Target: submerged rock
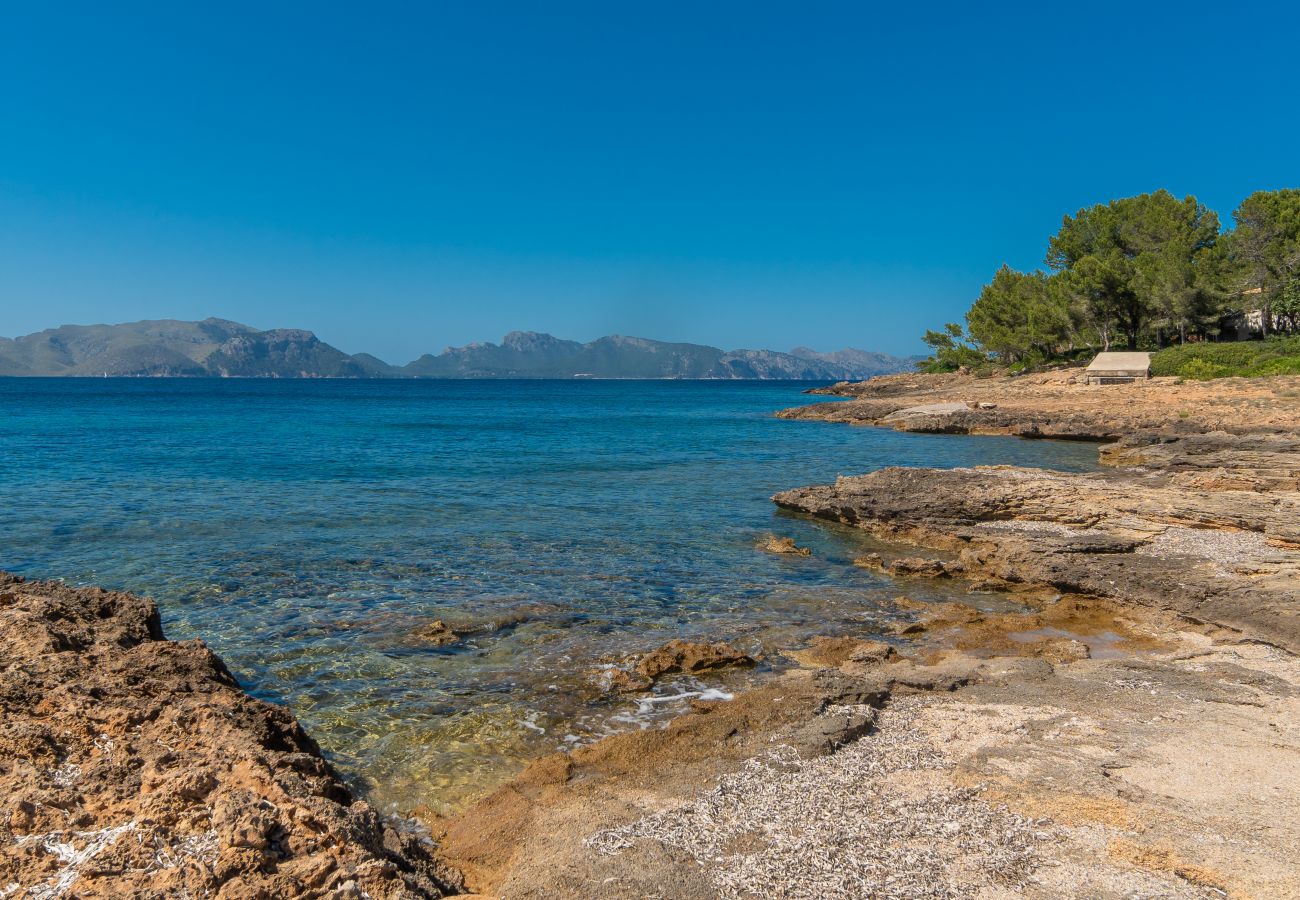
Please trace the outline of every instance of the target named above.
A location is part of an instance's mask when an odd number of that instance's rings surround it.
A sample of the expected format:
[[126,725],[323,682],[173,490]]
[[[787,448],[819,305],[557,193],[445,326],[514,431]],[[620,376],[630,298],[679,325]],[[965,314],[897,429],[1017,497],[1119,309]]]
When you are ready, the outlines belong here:
[[773,535],[766,535],[758,544],[758,548],[771,553],[795,555],[807,557],[811,555],[811,549],[803,547],[799,547],[792,538]]
[[442,620],[438,619],[423,628],[418,629],[416,633],[419,638],[425,642],[434,646],[444,646],[456,643],[461,640],[462,635]]
[[591,671],[590,673],[604,690],[622,693],[630,693],[648,690],[654,683],[651,679],[619,667],[612,666]]

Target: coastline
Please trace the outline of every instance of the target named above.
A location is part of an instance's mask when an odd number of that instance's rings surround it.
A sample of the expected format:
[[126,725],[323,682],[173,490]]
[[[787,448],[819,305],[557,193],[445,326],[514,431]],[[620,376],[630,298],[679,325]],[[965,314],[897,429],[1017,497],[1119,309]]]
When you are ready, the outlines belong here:
[[[661,731],[618,736],[573,753],[550,756],[439,829],[442,854],[480,890],[505,897],[580,896],[905,896],[1300,897],[1291,851],[1300,837],[1290,812],[1300,800],[1300,678],[1296,533],[1300,378],[1185,385],[1162,382],[1076,391],[1068,373],[1045,377],[1028,399],[1018,395],[1024,380],[895,376],[823,390],[855,399],[780,412],[786,418],[880,425],[920,431],[1097,440],[1107,471],[1083,476],[994,466],[963,470],[890,469],[776,495],[786,509],[865,528],[892,547],[888,556],[858,560],[900,578],[947,578],[969,583],[972,604],[928,604],[884,646],[866,637],[839,636],[789,654],[803,666],[727,704],[702,704]],[[809,817],[806,797],[824,779],[870,800],[849,811],[840,792]],[[985,592],[1010,592],[1028,607],[1024,614],[996,615],[978,609]],[[795,758],[772,758],[773,747],[792,747]]]
[[[374,896],[435,896],[460,886],[497,896],[744,896],[763,891],[799,896],[1056,896],[1082,885],[1094,896],[1295,896],[1300,890],[1287,849],[1300,839],[1292,819],[1300,761],[1300,631],[1295,584],[1298,458],[1296,378],[1239,386],[1208,387],[1158,384],[1081,390],[1052,377],[1018,407],[1015,385],[894,376],[830,390],[854,399],[783,412],[785,418],[890,425],[908,430],[1124,440],[1101,448],[1108,472],[1076,476],[996,466],[963,470],[891,469],[777,495],[784,508],[865,528],[889,543],[890,552],[858,562],[900,578],[949,578],[969,585],[971,604],[896,604],[910,618],[885,642],[843,633],[788,652],[800,666],[730,701],[700,699],[665,728],[620,735],[533,762],[519,777],[453,818],[429,820],[437,850],[420,849],[361,808],[338,793],[328,843],[348,860],[315,883],[278,882],[290,896],[349,896],[347,883]],[[158,683],[153,697],[181,695],[193,703],[257,704],[220,677],[220,661],[206,651],[201,679]],[[238,878],[292,878],[314,853],[277,837],[256,848]],[[160,651],[149,637],[95,639],[74,653],[93,661]],[[101,864],[82,867],[79,894],[112,893],[128,875]],[[315,810],[342,787],[320,760],[303,803]],[[40,857],[35,827],[11,812],[6,827],[27,856]],[[39,585],[54,605],[95,608],[95,593]],[[276,776],[251,788],[269,791],[283,769],[260,731],[249,752]],[[53,779],[66,761],[32,755],[31,783]],[[992,613],[981,598],[1006,593],[1025,611]],[[70,690],[96,676],[81,668],[50,674]],[[304,734],[289,755],[320,758]],[[110,623],[143,601],[114,600]],[[292,716],[258,709],[295,735]],[[405,866],[429,879],[429,887],[411,888]],[[219,883],[224,896],[240,896],[232,876]],[[166,781],[161,796],[184,796],[179,782]],[[217,857],[238,845],[219,832]],[[354,873],[385,872],[372,888]],[[7,632],[34,628],[31,619],[7,623]],[[97,762],[94,740],[80,749]]]
[[1177,378],[1157,378],[1121,385],[1086,385],[1078,368],[1032,375],[979,377],[955,373],[880,376],[864,382],[843,382],[806,393],[844,398],[778,411],[778,418],[879,426],[920,433],[993,435],[1080,440],[1107,443],[1146,433],[1189,435],[1220,431],[1242,434],[1271,431],[1295,434],[1300,405],[1300,376],[1285,376],[1187,381]]

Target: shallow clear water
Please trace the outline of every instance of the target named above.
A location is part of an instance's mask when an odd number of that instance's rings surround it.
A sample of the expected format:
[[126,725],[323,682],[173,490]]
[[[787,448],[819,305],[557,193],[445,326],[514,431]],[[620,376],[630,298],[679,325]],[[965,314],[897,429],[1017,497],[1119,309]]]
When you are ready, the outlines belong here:
[[[773,418],[773,410],[806,402],[803,384],[763,382],[114,380],[0,379],[0,566],[25,575],[130,589],[157,599],[169,637],[206,639],[253,694],[290,705],[346,775],[382,804],[443,809],[509,773],[528,755],[680,711],[681,701],[646,704],[601,695],[590,672],[604,661],[681,636],[726,639],[767,654],[811,635],[886,621],[898,584],[848,564],[869,539],[851,531],[778,512],[768,498],[776,491],[888,465],[960,466],[995,462],[1078,470],[1095,468],[1094,445],[915,434]],[[499,623],[452,647],[435,647],[417,632],[436,618],[459,624]],[[814,549],[812,558],[776,556],[755,550],[756,539],[773,531]],[[942,584],[907,584],[912,596],[942,592]],[[697,686],[687,681],[660,688],[668,696]]]

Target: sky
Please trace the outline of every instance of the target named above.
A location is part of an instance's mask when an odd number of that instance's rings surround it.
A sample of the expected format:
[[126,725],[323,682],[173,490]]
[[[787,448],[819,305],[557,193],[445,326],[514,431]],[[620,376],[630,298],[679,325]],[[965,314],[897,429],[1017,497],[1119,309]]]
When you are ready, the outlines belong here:
[[61,324],[220,316],[260,327],[306,327],[339,348],[403,363],[422,353],[529,329],[586,341],[611,332],[737,348],[859,348],[913,354],[923,330],[960,317],[998,266],[1037,267],[1064,213],[1159,187],[1199,197],[1225,220],[1250,191],[1300,186],[1300,67],[1296,63],[1300,3],[941,4],[653,2],[599,3],[0,3],[0,335],[14,336]]

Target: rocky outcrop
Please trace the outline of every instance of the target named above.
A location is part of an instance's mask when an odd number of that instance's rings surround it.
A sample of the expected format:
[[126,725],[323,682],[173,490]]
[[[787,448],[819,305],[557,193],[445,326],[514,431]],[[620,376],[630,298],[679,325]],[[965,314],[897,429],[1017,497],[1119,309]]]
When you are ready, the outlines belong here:
[[756,662],[751,656],[723,642],[708,643],[674,640],[655,650],[642,656],[636,664],[636,672],[643,677],[653,680],[669,674],[695,674],[739,666],[752,666]]
[[1108,451],[1109,462],[1127,467],[1088,475],[1009,467],[982,467],[952,470],[893,468],[778,494],[773,499],[782,507],[867,529],[881,536],[957,555],[957,559],[865,558],[860,563],[899,575],[992,577],[1004,583],[1030,583],[1169,609],[1198,619],[1227,625],[1295,652],[1300,650],[1300,494],[1292,488],[1300,460],[1295,439],[1287,435],[1239,436],[1212,434],[1184,438],[1139,436]]
[[758,660],[724,642],[707,643],[675,639],[652,651],[627,657],[620,665],[609,664],[590,673],[604,689],[627,693],[649,690],[660,678],[673,675],[696,675],[718,672],[725,669],[754,666]]
[[288,711],[247,696],[217,656],[199,642],[166,641],[153,603],[129,594],[30,582],[0,573],[0,872],[4,897],[85,897],[174,896],[237,898],[432,898],[456,891],[460,877],[434,861],[427,839],[385,820],[366,803],[354,797]]
[[943,593],[998,594],[968,603],[894,600],[897,625],[887,634],[825,636],[782,654],[803,665],[727,702],[699,702],[666,727],[621,735],[544,760],[445,825],[444,849],[477,888],[507,897],[919,896],[1300,896],[1294,861],[1300,722],[1300,494],[1296,493],[1295,409],[1286,380],[1234,386],[1156,385],[1149,394],[1108,387],[1072,397],[1068,374],[971,390],[974,379],[901,376],[835,390],[858,399],[787,412],[785,416],[942,431],[1123,440],[1102,449],[1108,471],[1080,475],[998,466],[951,470],[893,468],[776,495],[775,502],[789,509],[867,529],[885,541],[853,562],[898,578],[947,578]]
[[1294,492],[1300,489],[1300,438],[1292,433],[1257,432],[1242,434],[1220,432],[1175,436],[1149,432],[1133,435],[1099,449],[1100,463],[1115,467],[1139,467],[1168,473],[1172,484],[1188,489],[1204,491],[1238,490],[1264,492]]
[[806,557],[811,555],[811,549],[797,545],[793,538],[768,534],[760,538],[757,545],[759,549],[775,554],[801,556]]
[[856,383],[843,383],[809,392],[845,397],[849,399],[792,408],[777,413],[782,418],[883,426],[923,433],[952,433],[1111,441],[1151,431],[1188,435],[1217,431],[1236,433],[1300,432],[1300,376],[1259,379],[1220,379],[1209,382],[1187,382],[1172,378],[1158,378],[1132,384],[1098,385],[1081,384],[1071,370],[1029,376],[977,378],[967,375],[891,375]]
[[1112,470],[1089,475],[997,466],[950,470],[892,468],[779,494],[773,499],[782,506],[958,556],[957,560],[863,557],[858,563],[896,575],[965,575],[1010,583],[1031,583],[1157,606],[1232,626],[1291,649],[1300,649],[1300,379],[1290,377],[1185,383],[1177,379],[1156,379],[1129,385],[1089,386],[1068,371],[1025,377],[976,378],[962,375],[900,375],[820,390],[852,399],[783,411],[783,417],[891,426],[903,430],[1104,440],[1098,458]]

